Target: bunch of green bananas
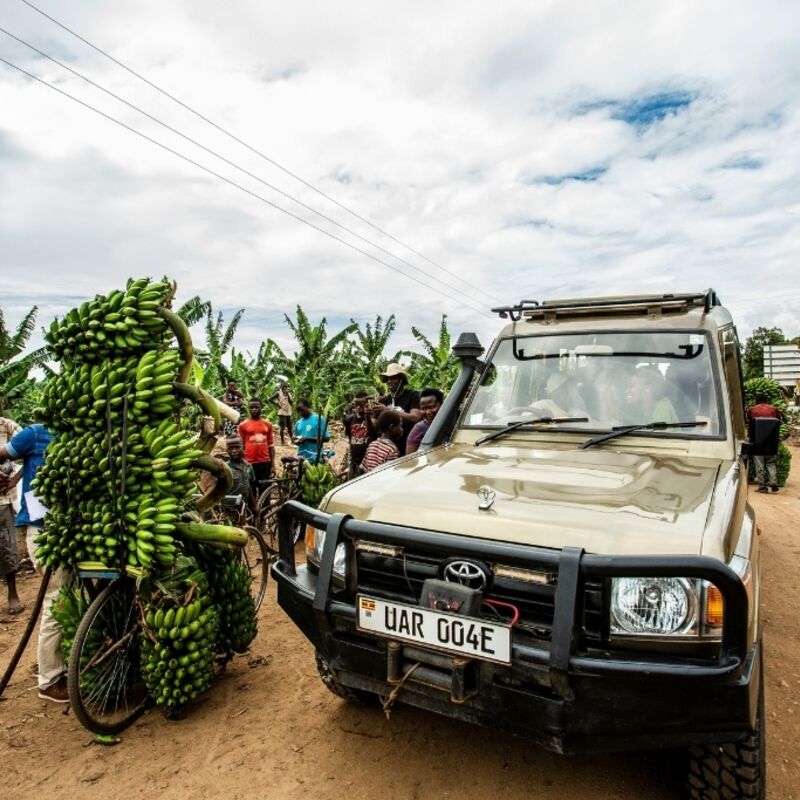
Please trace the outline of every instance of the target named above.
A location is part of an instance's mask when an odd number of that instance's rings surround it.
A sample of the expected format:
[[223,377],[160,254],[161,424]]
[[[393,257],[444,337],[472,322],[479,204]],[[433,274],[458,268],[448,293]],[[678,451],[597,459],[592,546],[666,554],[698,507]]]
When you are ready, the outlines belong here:
[[213,668],[219,625],[219,618],[210,596],[202,593],[184,604],[175,604],[171,598],[166,598],[161,605],[148,607],[145,613],[146,633],[142,641],[142,672],[149,694],[161,708],[177,710],[209,688],[213,679]]
[[125,291],[115,290],[105,296],[99,296],[70,311],[61,322],[54,320],[45,338],[54,355],[61,361],[76,364],[84,362],[96,362],[117,354],[152,348],[153,342],[167,332],[166,322],[156,312],[172,294],[173,288],[166,279],[155,284],[145,278],[129,281]]
[[[231,547],[242,547],[248,534],[233,527],[204,524],[199,511],[191,509],[196,488],[197,466],[214,437],[199,437],[184,428],[178,418],[179,396],[198,402],[213,416],[213,399],[177,379],[187,373],[192,347],[186,326],[167,308],[175,289],[165,280],[156,284],[143,279],[129,282],[125,291],[98,297],[69,312],[63,321],[54,323],[46,337],[62,368],[49,381],[44,393],[42,420],[54,435],[33,486],[49,510],[37,540],[37,557],[48,566],[72,568],[79,564],[124,569],[139,579],[137,586],[143,600],[142,670],[150,695],[165,709],[180,708],[210,685],[218,646],[226,655],[246,648],[256,631],[247,569],[244,574]],[[86,605],[82,595],[63,590],[53,610],[69,648]],[[217,608],[205,573],[182,553],[200,545],[207,549],[206,568],[222,586],[223,610]],[[104,619],[90,630],[87,655],[104,645]],[[116,606],[105,605],[109,630],[114,630]],[[170,348],[169,330],[177,336],[181,351]],[[227,634],[220,636],[220,613],[224,614]],[[95,680],[94,669],[81,680]],[[210,505],[215,494],[203,499]]]
[[159,419],[174,413],[178,409],[174,393],[173,380],[180,363],[180,356],[174,349],[163,352],[156,350],[147,350],[137,363],[134,378],[134,399],[132,405],[132,418],[142,422]]
[[203,545],[197,545],[198,560],[208,578],[210,592],[220,617],[219,637],[217,643],[217,651],[229,659],[236,653],[244,653],[257,634],[257,625],[254,601],[251,592],[252,578],[247,566],[234,550],[221,550]]
[[195,491],[196,469],[191,465],[203,454],[203,450],[197,447],[194,438],[190,436],[173,421],[168,421],[155,428],[143,428],[143,437],[151,458],[150,464],[153,486],[161,495],[182,497]]
[[301,481],[301,488],[305,502],[309,505],[317,507],[323,498],[336,484],[336,477],[328,463],[315,464],[305,464]]
[[[756,397],[761,394],[766,395],[768,403],[779,409],[785,417],[787,409],[787,403],[781,391],[780,383],[772,379],[763,377],[749,379],[743,383],[745,403],[746,407],[753,406],[756,402]],[[780,427],[780,436],[781,440],[788,438],[790,432],[789,427],[784,420]]]
[[[50,510],[37,543],[42,562],[51,566],[69,567],[83,560],[97,560],[116,568],[149,569],[154,562],[167,567],[178,550],[171,537],[172,526],[195,491],[196,471],[189,465],[204,451],[190,446],[193,439],[174,422],[178,404],[173,383],[182,362],[177,350],[165,348],[167,328],[159,309],[170,301],[175,288],[165,280],[155,284],[143,279],[129,282],[126,290],[100,296],[69,312],[62,322],[55,321],[46,337],[54,354],[61,359],[61,371],[48,381],[43,398],[43,421],[56,436],[48,448],[45,464],[38,471],[34,489]],[[176,467],[172,459],[154,465],[154,455],[163,456],[149,446],[159,437],[168,438],[175,447]]]
[[79,624],[84,614],[88,608],[88,604],[82,592],[72,586],[62,586],[52,603],[51,608],[52,615],[58,624],[62,635],[60,647],[65,661],[69,660],[73,640]]
[[130,566],[140,566],[148,570],[154,562],[163,567],[169,567],[175,559],[179,548],[172,535],[180,508],[178,501],[172,497],[157,497],[147,492],[130,498],[126,503],[124,518],[126,529],[132,533],[127,540],[128,554],[127,561]]
[[58,506],[51,508],[45,518],[44,526],[37,538],[37,557],[50,566],[69,566],[82,561],[96,561],[112,565],[125,563],[125,549],[118,536],[119,525],[113,505],[108,498],[100,497],[81,500],[67,507]]

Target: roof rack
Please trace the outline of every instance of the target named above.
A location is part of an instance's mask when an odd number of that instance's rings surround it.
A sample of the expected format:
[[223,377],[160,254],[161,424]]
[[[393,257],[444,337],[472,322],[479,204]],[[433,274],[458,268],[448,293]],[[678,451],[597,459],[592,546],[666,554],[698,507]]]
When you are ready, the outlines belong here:
[[715,306],[721,305],[716,292],[709,288],[706,292],[682,294],[639,295],[612,297],[580,298],[548,301],[522,300],[517,305],[493,308],[492,311],[504,319],[509,318],[514,322],[519,321],[523,316],[529,319],[542,318],[554,319],[558,317],[607,314],[616,313],[641,314],[655,314],[684,311],[690,307],[703,306],[707,314]]
[[514,322],[518,321],[525,311],[534,309],[540,305],[536,300],[522,300],[515,306],[507,306],[492,308],[492,313],[498,313],[500,317],[504,319],[509,318]]

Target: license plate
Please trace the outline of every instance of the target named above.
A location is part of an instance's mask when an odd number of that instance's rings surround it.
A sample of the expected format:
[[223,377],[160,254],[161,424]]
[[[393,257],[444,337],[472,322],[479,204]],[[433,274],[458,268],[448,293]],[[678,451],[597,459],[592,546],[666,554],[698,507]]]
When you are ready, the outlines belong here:
[[359,595],[357,599],[358,611],[357,626],[360,630],[441,650],[484,660],[507,664],[511,663],[511,630],[509,626],[486,622],[480,619],[445,613],[418,606],[407,605]]

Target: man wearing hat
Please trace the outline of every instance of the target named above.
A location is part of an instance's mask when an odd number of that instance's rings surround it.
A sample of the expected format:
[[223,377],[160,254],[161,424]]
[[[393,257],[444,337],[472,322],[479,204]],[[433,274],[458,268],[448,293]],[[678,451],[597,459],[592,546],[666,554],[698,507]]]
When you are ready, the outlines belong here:
[[419,392],[408,387],[405,368],[398,363],[394,362],[389,364],[380,377],[387,387],[388,393],[379,397],[368,418],[368,425],[372,436],[378,436],[377,419],[384,410],[393,410],[400,416],[403,430],[402,438],[397,442],[400,453],[405,453],[406,441],[409,433],[416,423],[420,421],[421,417]]

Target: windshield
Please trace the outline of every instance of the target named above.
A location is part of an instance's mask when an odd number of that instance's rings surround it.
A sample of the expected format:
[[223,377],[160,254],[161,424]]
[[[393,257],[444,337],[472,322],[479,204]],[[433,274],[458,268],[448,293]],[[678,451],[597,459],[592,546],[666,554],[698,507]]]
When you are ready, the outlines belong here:
[[594,333],[517,337],[502,340],[472,394],[461,425],[485,428],[502,427],[516,421],[548,415],[555,417],[588,417],[588,421],[569,426],[589,430],[608,430],[617,426],[696,421],[706,423],[692,429],[676,428],[646,434],[670,437],[718,437],[720,433],[720,411],[710,339],[705,332],[634,332]]

